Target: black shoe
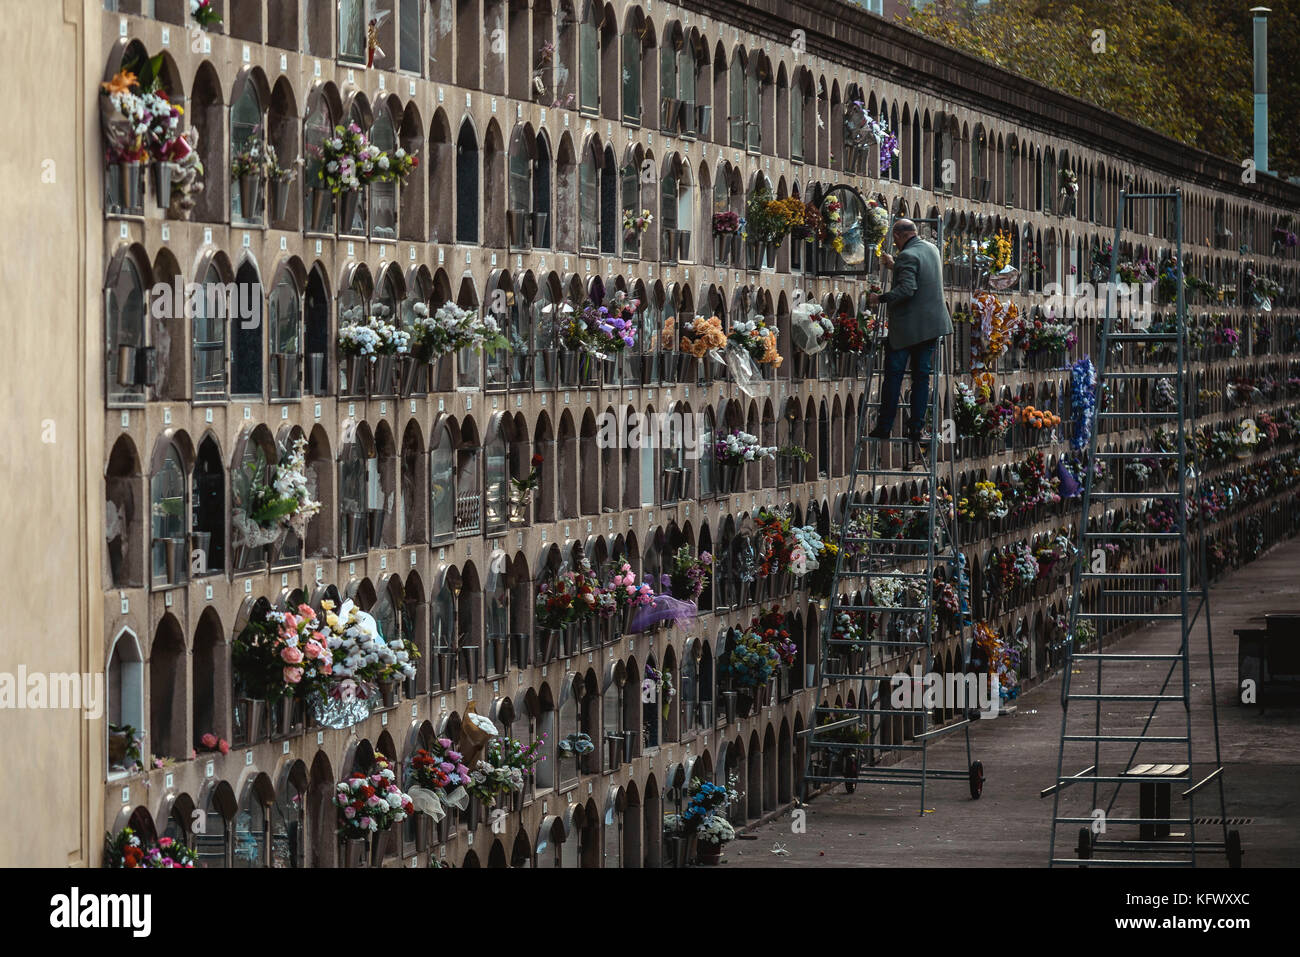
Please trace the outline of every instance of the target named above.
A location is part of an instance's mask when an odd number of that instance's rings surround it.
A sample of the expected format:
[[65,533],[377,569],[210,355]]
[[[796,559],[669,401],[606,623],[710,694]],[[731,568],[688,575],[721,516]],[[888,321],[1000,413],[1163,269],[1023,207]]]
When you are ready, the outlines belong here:
[[868,437],[873,439],[884,440],[890,438],[890,430],[877,427],[868,432]]

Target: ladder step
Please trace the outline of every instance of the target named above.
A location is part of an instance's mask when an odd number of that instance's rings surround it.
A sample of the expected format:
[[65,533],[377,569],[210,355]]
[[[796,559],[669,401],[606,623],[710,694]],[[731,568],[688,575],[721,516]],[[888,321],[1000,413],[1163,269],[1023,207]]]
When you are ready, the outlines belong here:
[[1108,341],[1148,341],[1152,342],[1169,341],[1176,341],[1179,337],[1177,333],[1139,333],[1111,333],[1103,337]]
[[1110,742],[1147,743],[1187,743],[1190,739],[1185,736],[1146,736],[1134,734],[1135,735],[1066,735],[1063,740],[1075,742],[1095,742],[1106,743]]
[[1155,867],[1172,866],[1189,867],[1194,865],[1190,859],[1182,861],[1168,860],[1105,859],[1091,858],[1085,860],[1069,858],[1052,858],[1050,863],[1055,864],[1093,867],[1120,866],[1143,867]]
[[930,540],[926,539],[917,539],[885,538],[854,536],[845,536],[840,539],[842,544],[866,544],[877,543],[882,546],[914,545],[921,546],[929,546]]
[[[1112,823],[1129,824],[1162,823],[1186,825],[1190,827],[1192,822],[1192,818],[1116,818],[1108,815],[1105,820],[1107,825]],[[1060,817],[1053,820],[1058,824],[1090,824],[1094,822],[1095,818]]]
[[1166,579],[1177,573],[1100,573],[1084,572],[1083,579],[1098,580],[1104,579],[1111,580],[1116,579],[1137,580]]
[[857,611],[873,612],[880,611],[915,612],[919,613],[931,610],[926,606],[884,606],[849,604],[837,604],[836,610],[852,612]]
[[1152,590],[1104,590],[1099,594],[1103,597],[1113,596],[1122,597],[1161,597],[1168,598],[1177,596],[1180,592],[1175,587],[1174,589]]
[[1173,702],[1184,702],[1184,697],[1179,695],[1141,694],[1104,694],[1082,693],[1072,693],[1067,696],[1069,700],[1092,701],[1105,701],[1162,702],[1166,701]]
[[1124,492],[1100,491],[1090,493],[1092,500],[1107,499],[1136,499],[1169,498],[1179,497],[1183,494],[1183,490],[1176,490],[1162,489],[1138,492]]
[[1070,656],[1072,660],[1105,660],[1168,661],[1183,660],[1184,655],[1177,653],[1137,653],[1108,652],[1104,653],[1076,653]]
[[1174,613],[1156,613],[1144,614],[1085,612],[1081,611],[1078,617],[1103,620],[1138,619],[1145,621],[1172,620],[1182,620],[1183,615]]
[[[814,708],[814,712],[820,714],[846,714],[881,715],[920,715],[930,713],[925,709],[872,709],[837,707],[827,705]],[[817,730],[816,727],[808,729],[806,733],[811,733]]]
[[[1098,458],[1177,458],[1180,453],[1176,451],[1162,451],[1140,452],[1132,451],[1130,452],[1100,452],[1096,453]],[[1123,414],[1142,415],[1146,415],[1143,413],[1125,413]]]
[[1090,775],[1080,778],[1062,778],[1058,783],[1111,783],[1120,784],[1185,783],[1191,780],[1187,775],[1173,776],[1162,776],[1157,781],[1147,780],[1140,777],[1117,775],[1105,775],[1097,776]]
[[844,743],[817,741],[814,736],[807,744],[811,747],[829,748],[833,747],[838,749],[855,750],[906,751],[919,751],[924,750],[925,745],[901,745],[858,743]]
[[931,508],[929,504],[919,505],[895,505],[886,503],[864,502],[850,502],[847,506],[851,509],[869,510],[874,509],[901,511],[927,511]]
[[1084,533],[1086,538],[1095,539],[1183,539],[1182,535],[1177,532],[1097,532],[1089,531]]

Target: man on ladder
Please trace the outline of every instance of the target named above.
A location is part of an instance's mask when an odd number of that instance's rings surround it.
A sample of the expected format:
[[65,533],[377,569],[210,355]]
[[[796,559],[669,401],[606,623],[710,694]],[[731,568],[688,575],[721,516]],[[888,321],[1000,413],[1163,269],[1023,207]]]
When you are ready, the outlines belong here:
[[916,445],[923,445],[926,410],[930,394],[930,380],[938,338],[954,333],[952,323],[944,298],[941,255],[936,245],[919,237],[915,223],[908,219],[898,219],[893,226],[893,244],[898,251],[897,260],[888,254],[881,256],[883,265],[894,272],[892,288],[885,294],[869,294],[870,305],[889,304],[888,352],[876,426],[868,433],[870,439],[888,439],[897,413],[903,381],[910,356],[912,377],[911,408],[906,436]]

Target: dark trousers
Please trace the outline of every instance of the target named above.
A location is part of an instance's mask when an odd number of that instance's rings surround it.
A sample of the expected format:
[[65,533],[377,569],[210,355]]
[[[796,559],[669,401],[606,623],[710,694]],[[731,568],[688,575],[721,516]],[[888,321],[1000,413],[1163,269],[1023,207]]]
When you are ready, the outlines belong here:
[[908,435],[918,436],[923,428],[930,397],[930,379],[937,339],[930,339],[912,346],[897,350],[889,349],[886,357],[880,407],[875,427],[884,431],[892,428],[899,404],[904,376],[910,360],[912,376],[911,408]]

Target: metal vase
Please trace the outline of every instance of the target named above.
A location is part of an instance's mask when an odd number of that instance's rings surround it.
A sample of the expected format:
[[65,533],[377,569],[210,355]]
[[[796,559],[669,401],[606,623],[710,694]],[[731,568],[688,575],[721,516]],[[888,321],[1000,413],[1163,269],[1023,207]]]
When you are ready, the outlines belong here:
[[307,357],[308,388],[312,395],[322,395],[327,393],[326,372],[326,356],[322,353],[311,353]]
[[404,397],[409,396],[416,391],[423,364],[410,355],[399,357],[400,395]]
[[714,258],[715,264],[723,264],[726,260],[726,255],[730,247],[729,237],[727,234],[715,233],[713,238],[714,240]]
[[315,188],[311,191],[310,224],[310,230],[314,232],[322,232],[326,230],[333,205],[333,195],[329,190]]
[[548,214],[544,212],[537,212],[532,214],[532,241],[535,246],[542,240],[546,238],[546,231],[548,219]]
[[677,258],[680,260],[689,260],[690,256],[691,231],[678,229],[676,234],[677,242]]
[[118,347],[117,383],[122,386],[130,386],[136,384],[135,377],[137,346],[123,344]]
[[170,205],[171,197],[172,163],[164,161],[157,161],[152,164],[153,183],[156,202],[160,208],[165,208]]
[[141,171],[139,162],[125,162],[118,164],[119,186],[119,195],[123,210],[137,209],[141,204]]
[[381,547],[385,522],[386,511],[382,508],[369,508],[368,512],[369,528],[369,542],[372,547]]
[[260,197],[262,177],[255,173],[247,173],[238,177],[241,212],[243,219],[249,222],[258,218],[258,205]]
[[278,177],[270,180],[268,185],[269,193],[271,218],[273,222],[283,221],[287,215],[290,196],[290,184],[292,180],[288,177]]
[[764,244],[766,255],[766,263],[768,267],[775,268],[780,244],[779,241],[769,241]]
[[521,210],[507,210],[507,216],[510,245],[517,248],[522,248],[528,246],[528,214]]
[[393,389],[393,374],[394,356],[390,355],[379,355],[371,365],[372,376],[371,389],[371,395],[386,395],[391,393]]
[[524,633],[513,633],[509,635],[509,644],[510,660],[516,668],[523,668],[528,651],[528,635]]
[[395,679],[387,679],[379,682],[383,705],[386,708],[396,707],[398,702],[399,688],[399,682]]
[[607,732],[605,736],[607,751],[607,763],[609,771],[618,769],[622,762],[623,740],[622,735],[616,732]]
[[350,232],[356,217],[360,196],[360,190],[348,190],[339,194],[340,217],[338,231],[342,233]]

